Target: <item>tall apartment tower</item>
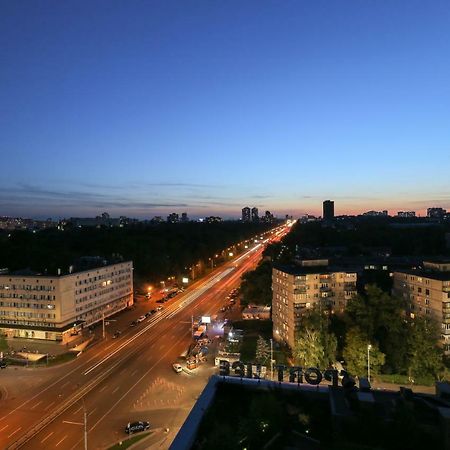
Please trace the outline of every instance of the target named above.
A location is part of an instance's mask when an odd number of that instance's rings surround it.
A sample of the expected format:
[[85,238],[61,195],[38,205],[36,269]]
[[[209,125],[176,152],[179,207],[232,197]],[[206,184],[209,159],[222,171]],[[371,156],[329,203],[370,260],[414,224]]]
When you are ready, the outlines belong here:
[[251,210],[251,218],[252,222],[257,222],[259,221],[259,217],[258,208],[254,207]]
[[242,222],[250,222],[251,218],[250,212],[250,208],[248,207],[244,207],[242,210]]
[[323,203],[323,220],[328,221],[330,221],[334,219],[334,201],[329,200],[325,200]]

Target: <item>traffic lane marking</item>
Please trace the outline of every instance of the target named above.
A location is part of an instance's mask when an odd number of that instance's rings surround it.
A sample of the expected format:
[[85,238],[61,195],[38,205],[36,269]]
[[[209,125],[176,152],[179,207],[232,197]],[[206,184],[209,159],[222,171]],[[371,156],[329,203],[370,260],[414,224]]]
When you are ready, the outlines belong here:
[[55,446],[56,447],[58,447],[67,437],[67,435],[66,435],[59,441],[58,442]]
[[9,424],[5,425],[2,429],[1,427],[0,432],[4,430],[9,427]]
[[20,427],[17,429],[9,435],[8,434],[8,438],[12,438],[11,437],[22,429],[22,427]]
[[52,405],[53,406],[55,403],[55,401],[51,403],[44,409],[46,410],[50,409]]
[[50,432],[41,442],[42,443],[44,443],[48,438],[54,434],[54,431]]
[[43,401],[42,400],[40,401],[30,408],[31,409],[33,409],[41,404]]
[[100,389],[99,392],[103,392],[108,386],[109,385],[106,385]]
[[112,391],[112,395],[113,394],[119,390],[119,386],[118,386]]

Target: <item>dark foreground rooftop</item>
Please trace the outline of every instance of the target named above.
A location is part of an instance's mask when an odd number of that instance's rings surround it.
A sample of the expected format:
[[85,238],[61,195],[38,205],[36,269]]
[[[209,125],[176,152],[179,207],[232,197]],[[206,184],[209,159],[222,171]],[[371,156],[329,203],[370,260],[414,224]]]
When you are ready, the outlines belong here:
[[413,450],[448,448],[447,436],[450,430],[450,402],[445,398],[446,388],[437,395],[417,394],[408,389],[397,391],[383,391],[351,387],[311,386],[303,384],[275,382],[242,378],[213,376],[204,390],[171,446],[171,450],[236,449],[256,449],[279,450],[290,449],[371,450],[392,449]]

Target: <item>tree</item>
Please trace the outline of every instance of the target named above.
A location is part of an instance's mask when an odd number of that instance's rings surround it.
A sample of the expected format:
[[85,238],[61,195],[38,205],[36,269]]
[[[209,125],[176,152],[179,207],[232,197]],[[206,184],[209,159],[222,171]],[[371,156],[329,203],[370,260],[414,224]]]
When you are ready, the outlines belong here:
[[407,368],[407,332],[403,315],[404,307],[404,301],[397,297],[391,296],[375,285],[366,285],[364,294],[357,296],[348,302],[345,314],[347,326],[357,326],[360,330],[364,330],[368,341],[373,342],[377,342],[381,351],[386,355],[387,370],[391,372],[406,372]]
[[376,343],[371,343],[367,338],[357,327],[352,327],[347,333],[346,338],[346,342],[343,353],[344,358],[346,362],[348,371],[353,375],[362,376],[366,376],[368,371],[367,369],[368,357],[368,345],[371,344],[370,355],[370,367],[371,373],[378,373],[380,367],[384,364],[385,356],[379,349]]
[[256,351],[256,361],[261,364],[265,365],[270,357],[270,348],[266,340],[259,335],[257,340]]
[[383,291],[377,285],[365,285],[365,291],[363,295],[358,295],[349,301],[346,308],[346,315],[351,323],[359,326],[361,330],[364,330],[370,340],[383,341],[387,333],[401,329],[403,324],[402,313],[404,309],[404,303],[402,299],[394,297]]
[[304,327],[318,332],[320,342],[323,352],[319,360],[318,367],[326,368],[331,366],[336,361],[337,343],[336,336],[330,330],[330,319],[328,315],[316,308],[312,308],[303,316],[302,322]]
[[414,378],[421,377],[431,377],[436,378],[438,373],[443,368],[442,351],[438,346],[439,333],[438,326],[435,321],[430,318],[426,318],[418,316],[411,322],[409,327],[408,344],[409,349],[408,353],[409,359],[409,375]]
[[270,305],[272,302],[272,290],[271,286],[272,280],[272,265],[270,261],[262,261],[255,270],[244,273],[242,277],[241,291],[242,295],[241,303],[244,305],[250,304],[248,303],[263,305]]
[[309,327],[305,327],[298,335],[293,350],[293,356],[295,364],[306,367],[318,367],[324,356],[324,350],[319,331],[317,331]]

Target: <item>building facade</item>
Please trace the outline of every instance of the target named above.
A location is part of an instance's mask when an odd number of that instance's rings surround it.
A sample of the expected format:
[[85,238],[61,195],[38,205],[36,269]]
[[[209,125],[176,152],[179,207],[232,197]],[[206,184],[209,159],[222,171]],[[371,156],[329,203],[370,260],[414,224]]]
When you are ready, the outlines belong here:
[[257,207],[253,207],[251,210],[251,218],[252,222],[259,222],[259,212]]
[[292,348],[294,345],[297,332],[301,329],[302,316],[309,308],[319,308],[330,313],[341,312],[345,309],[348,300],[354,297],[357,293],[356,286],[357,276],[356,272],[348,272],[335,268],[330,267],[327,260],[305,260],[300,265],[284,266],[277,266],[273,267],[272,282],[273,299],[272,304],[272,314],[274,338],[287,344]]
[[323,220],[328,221],[330,221],[334,219],[334,201],[329,200],[325,200],[323,203]]
[[242,222],[250,222],[251,220],[251,211],[249,207],[244,207],[242,210]]
[[423,265],[423,269],[417,270],[407,270],[394,272],[393,277],[393,294],[398,296],[404,299],[406,303],[406,312],[409,317],[414,319],[416,315],[420,315],[432,318],[439,323],[441,327],[442,344],[446,355],[450,354],[450,261],[440,260],[442,261],[425,261]]
[[67,342],[72,334],[76,334],[83,328],[99,321],[133,304],[133,268],[132,261],[127,261],[64,275],[53,276],[10,274],[0,274],[0,331],[10,337],[17,337]]

